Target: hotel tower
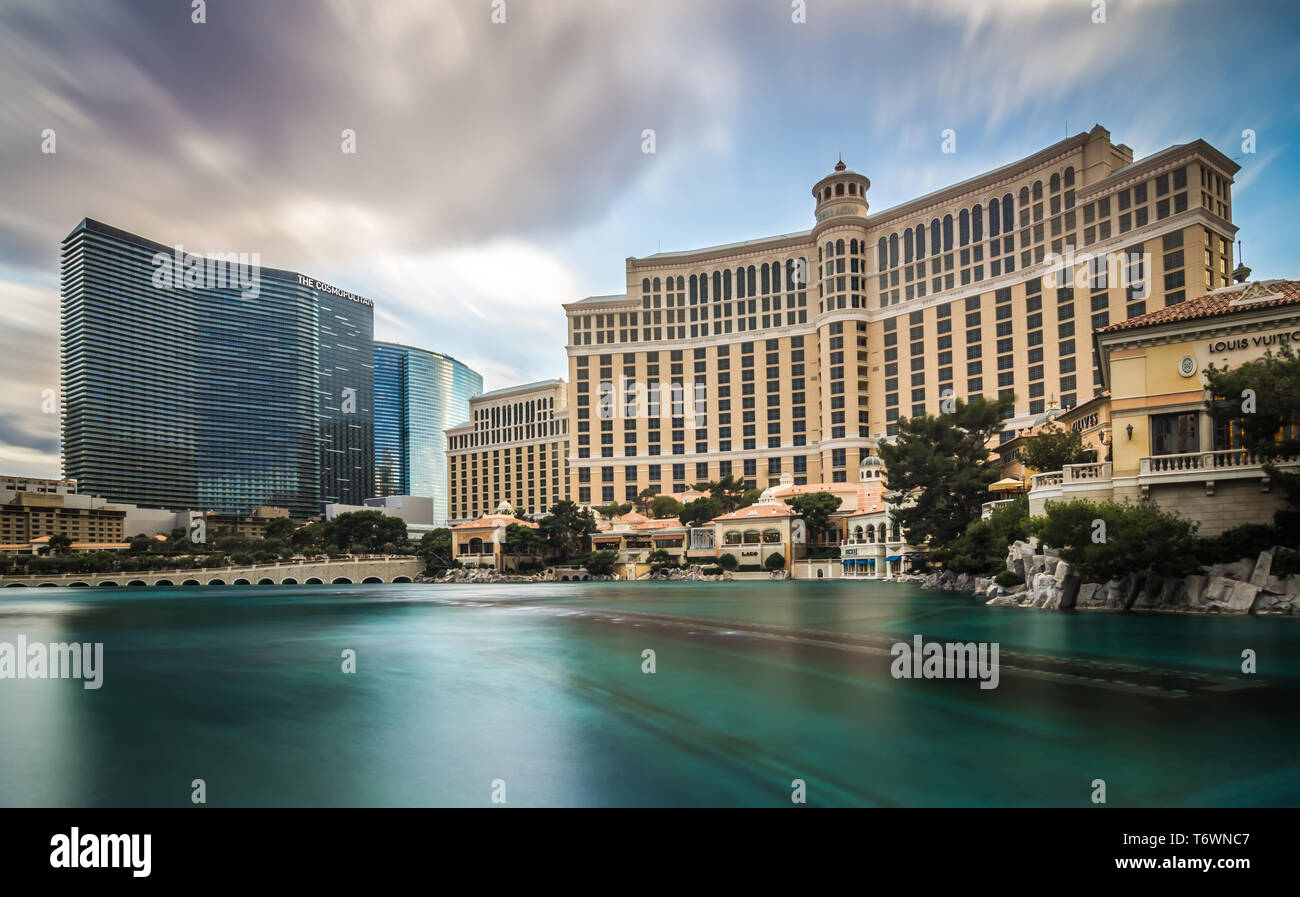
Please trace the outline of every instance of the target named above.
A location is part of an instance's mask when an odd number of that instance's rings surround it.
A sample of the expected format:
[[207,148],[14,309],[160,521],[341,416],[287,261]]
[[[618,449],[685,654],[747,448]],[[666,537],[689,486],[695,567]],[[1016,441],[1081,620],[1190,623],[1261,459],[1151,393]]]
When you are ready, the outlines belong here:
[[669,494],[730,474],[755,487],[775,485],[787,474],[795,484],[857,481],[859,465],[881,438],[896,434],[900,418],[941,412],[945,398],[1015,396],[1003,438],[1053,407],[1067,409],[1090,399],[1101,385],[1092,334],[1103,327],[1229,284],[1232,267],[1231,184],[1239,166],[1202,140],[1173,146],[1139,160],[1099,125],[1018,161],[883,211],[870,210],[870,179],[840,163],[812,187],[814,220],[809,230],[712,247],[626,259],[626,293],[567,303],[571,498],[586,505],[628,501],[646,489]]

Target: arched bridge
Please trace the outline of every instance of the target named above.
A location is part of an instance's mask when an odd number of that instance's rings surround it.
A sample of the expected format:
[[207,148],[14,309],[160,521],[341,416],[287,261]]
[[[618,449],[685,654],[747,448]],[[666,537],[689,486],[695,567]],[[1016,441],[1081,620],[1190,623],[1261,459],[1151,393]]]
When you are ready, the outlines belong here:
[[394,556],[345,560],[288,562],[242,566],[166,570],[147,572],[78,573],[57,575],[0,577],[2,587],[114,587],[244,585],[310,585],[411,582],[425,567],[420,558]]

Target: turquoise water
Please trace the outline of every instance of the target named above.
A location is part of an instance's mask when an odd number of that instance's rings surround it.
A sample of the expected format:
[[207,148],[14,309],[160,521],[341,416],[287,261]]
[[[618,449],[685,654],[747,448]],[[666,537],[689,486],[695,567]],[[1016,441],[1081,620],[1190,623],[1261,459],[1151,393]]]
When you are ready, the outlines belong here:
[[[1089,805],[1093,779],[1105,779],[1109,806],[1300,805],[1300,619],[1042,612],[985,606],[970,597],[890,583],[753,583],[303,586],[153,590],[11,589],[0,595],[0,640],[103,642],[104,687],[89,691],[73,680],[0,680],[0,805],[187,806],[192,779],[205,780],[209,806],[490,805],[494,780],[504,780],[506,805],[699,805],[790,806],[791,780],[804,779],[810,806]],[[998,641],[1003,665],[998,689],[980,690],[974,681],[893,679],[887,645],[919,634],[927,640]],[[1259,673],[1241,675],[1241,653],[1256,651]],[[356,651],[357,673],[341,672],[343,650]],[[642,673],[644,649],[655,651],[656,673]]]

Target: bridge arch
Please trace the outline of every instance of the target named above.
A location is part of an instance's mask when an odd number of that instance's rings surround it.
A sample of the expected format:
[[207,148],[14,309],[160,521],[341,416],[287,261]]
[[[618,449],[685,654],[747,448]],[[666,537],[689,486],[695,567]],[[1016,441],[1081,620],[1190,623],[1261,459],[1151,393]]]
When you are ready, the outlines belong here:
[[[217,585],[223,586],[226,585],[225,581],[219,578],[215,578],[208,581],[208,586]],[[188,582],[185,584],[189,584]]]
[[199,581],[195,579],[187,579],[182,582],[182,586],[198,586],[202,584]]
[[392,582],[395,584],[398,583],[412,583],[412,578],[405,576],[398,576],[393,578]]
[[85,588],[90,586],[87,582],[77,581],[78,582],[69,583],[67,587]]
[[138,587],[144,587],[148,585],[144,580],[135,579],[128,582],[128,586],[133,588]]
[[298,582],[295,578],[291,577],[287,577],[283,579],[281,584],[298,584]]
[[56,588],[60,587],[60,583],[46,582],[38,583],[38,587],[49,587]]
[[27,583],[13,582],[5,585],[6,588],[17,587],[27,587]]
[[118,582],[111,580],[106,580],[98,583],[98,587],[117,587],[120,585]]
[[250,579],[245,578],[241,577],[234,580],[233,585],[238,586],[246,586],[251,585]]
[[156,586],[166,586],[171,587],[175,585],[175,584],[171,579],[157,579],[154,584]]
[[364,584],[383,583],[382,578],[373,576],[371,577],[367,577],[361,582]]
[[268,577],[264,577],[258,580],[258,585],[274,585],[276,584],[274,580]]
[[322,579],[315,577],[311,577],[306,580],[306,584],[311,585],[318,585],[323,584]]
[[332,580],[331,584],[353,584],[352,580],[346,577],[337,577]]

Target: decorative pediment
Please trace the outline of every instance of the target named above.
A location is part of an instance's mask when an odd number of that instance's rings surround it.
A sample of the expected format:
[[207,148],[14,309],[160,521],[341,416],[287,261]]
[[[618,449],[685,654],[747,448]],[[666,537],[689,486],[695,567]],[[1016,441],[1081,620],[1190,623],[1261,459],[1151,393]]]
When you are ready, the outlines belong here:
[[1248,284],[1244,290],[1236,297],[1229,302],[1230,306],[1238,306],[1253,303],[1271,301],[1283,298],[1281,294],[1273,291],[1270,286],[1261,281],[1255,281]]

